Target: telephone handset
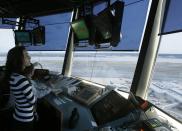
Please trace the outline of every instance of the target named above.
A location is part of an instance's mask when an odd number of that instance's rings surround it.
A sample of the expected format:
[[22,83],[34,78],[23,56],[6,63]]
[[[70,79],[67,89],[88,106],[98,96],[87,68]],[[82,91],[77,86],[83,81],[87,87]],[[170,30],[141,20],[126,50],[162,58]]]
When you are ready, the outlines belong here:
[[25,76],[29,77],[30,78],[33,76],[34,72],[34,66],[31,62],[30,66],[27,66],[24,70],[23,72]]
[[[45,69],[42,69],[42,66],[40,63],[36,62],[35,63],[31,63],[31,65],[26,67],[24,70],[24,75],[31,78],[35,80],[44,80],[44,77],[49,75],[49,70]],[[35,68],[38,64],[41,68],[41,69],[35,69]]]

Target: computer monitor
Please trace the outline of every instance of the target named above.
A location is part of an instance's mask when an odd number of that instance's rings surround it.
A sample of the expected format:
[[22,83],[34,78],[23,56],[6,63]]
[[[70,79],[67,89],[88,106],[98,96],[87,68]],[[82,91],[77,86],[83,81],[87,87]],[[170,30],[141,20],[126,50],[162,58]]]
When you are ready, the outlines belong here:
[[91,20],[92,22],[92,27],[91,27],[92,29],[90,35],[91,33],[90,37],[91,36],[90,40],[91,44],[93,44],[97,45],[103,43],[110,43],[110,40],[112,36],[112,14],[108,11],[104,11],[106,12],[103,12],[97,15],[98,16],[93,16]]
[[111,11],[113,11],[116,13],[113,13],[112,22],[112,37],[110,42],[113,47],[115,47],[119,44],[120,40],[121,28],[123,16],[124,10],[124,2],[122,1],[116,1],[111,7]]
[[76,35],[76,36],[79,41],[82,40],[88,40],[89,38],[89,31],[87,27],[86,23],[84,19],[80,19],[73,21],[71,24],[71,26],[73,30]]
[[16,43],[23,43],[21,44],[26,43],[32,43],[31,32],[27,30],[16,30],[14,31],[15,35],[15,39]]
[[107,123],[120,118],[124,116],[129,113],[133,108],[134,110],[134,105],[127,99],[120,95],[120,94],[113,90],[114,91],[109,92],[108,94],[91,106],[91,109],[90,107],[93,116],[95,120],[98,125],[98,126],[103,125]]
[[116,47],[120,41],[120,37],[121,29],[122,20],[124,8],[124,2],[120,1],[116,1],[116,2],[109,6],[99,13],[94,17],[92,19],[93,23],[93,27],[97,28],[96,29],[96,32],[91,32],[95,34],[95,37],[91,38],[95,40],[91,40],[96,42],[94,43],[96,44],[105,43],[109,43],[113,46]]
[[45,27],[43,26],[38,26],[38,27],[33,29],[31,33],[32,33],[33,45],[44,45],[45,43]]

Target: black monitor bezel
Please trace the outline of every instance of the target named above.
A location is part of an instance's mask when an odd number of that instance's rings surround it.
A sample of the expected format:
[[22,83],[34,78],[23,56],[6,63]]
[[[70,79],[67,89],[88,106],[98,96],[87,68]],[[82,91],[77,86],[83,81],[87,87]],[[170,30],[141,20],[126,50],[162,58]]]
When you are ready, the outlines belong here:
[[[45,45],[45,26],[39,26],[35,28],[31,31],[32,37],[32,41],[33,45]],[[34,38],[35,34],[35,33],[37,30],[41,31],[41,37],[42,41],[35,41],[35,36]]]

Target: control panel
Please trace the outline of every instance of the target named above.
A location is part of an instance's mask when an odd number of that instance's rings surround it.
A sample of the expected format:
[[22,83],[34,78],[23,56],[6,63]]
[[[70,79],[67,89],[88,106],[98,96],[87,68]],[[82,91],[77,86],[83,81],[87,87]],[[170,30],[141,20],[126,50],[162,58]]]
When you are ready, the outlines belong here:
[[168,128],[165,124],[159,121],[158,119],[154,118],[153,119],[149,119],[144,121],[143,124],[143,129],[146,131],[172,131],[172,130]]
[[57,78],[56,78],[53,80],[51,80],[50,84],[52,88],[52,90],[56,95],[62,92],[67,95],[71,97],[81,103],[87,106],[89,106],[101,93],[103,89],[104,88],[101,88],[95,84],[84,81],[86,80],[82,81],[82,80],[70,77],[65,77],[61,76]]

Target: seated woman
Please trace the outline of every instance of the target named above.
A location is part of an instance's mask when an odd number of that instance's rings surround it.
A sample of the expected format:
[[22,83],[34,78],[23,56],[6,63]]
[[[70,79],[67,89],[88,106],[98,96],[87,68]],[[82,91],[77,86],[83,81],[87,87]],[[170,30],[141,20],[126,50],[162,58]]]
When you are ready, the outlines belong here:
[[31,65],[30,61],[30,57],[27,52],[24,46],[17,46],[13,48],[8,52],[6,64],[6,78],[10,79],[9,80],[9,86],[15,98],[15,104],[13,116],[13,122],[12,131],[33,131],[34,115],[34,108],[36,99],[35,98],[32,88],[33,88],[32,85],[24,71],[26,68],[27,67]]

